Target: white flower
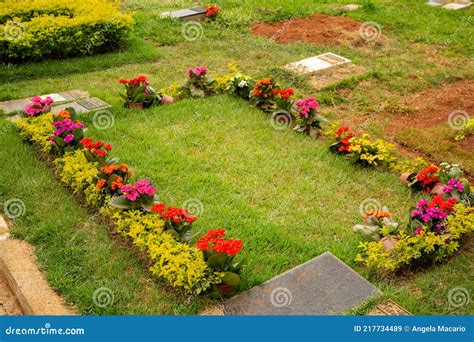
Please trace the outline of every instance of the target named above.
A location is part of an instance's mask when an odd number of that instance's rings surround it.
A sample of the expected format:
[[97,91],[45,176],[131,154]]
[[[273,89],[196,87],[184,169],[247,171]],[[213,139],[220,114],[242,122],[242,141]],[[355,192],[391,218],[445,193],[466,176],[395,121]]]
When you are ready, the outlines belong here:
[[242,88],[246,86],[247,86],[247,81],[243,80],[238,83],[238,87]]

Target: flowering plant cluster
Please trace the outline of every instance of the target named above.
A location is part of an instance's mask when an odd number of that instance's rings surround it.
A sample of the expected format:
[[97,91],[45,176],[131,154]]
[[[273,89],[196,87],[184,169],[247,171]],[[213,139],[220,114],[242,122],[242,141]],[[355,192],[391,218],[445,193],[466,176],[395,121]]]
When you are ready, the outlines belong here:
[[112,146],[101,141],[95,141],[90,138],[84,138],[79,142],[85,149],[84,154],[90,162],[96,162],[100,165],[105,165],[107,159],[108,153],[112,150]]
[[190,215],[186,209],[169,206],[162,202],[158,202],[151,207],[151,211],[156,213],[165,221],[165,225],[164,230],[176,237],[178,241],[184,242],[189,244],[191,240],[197,236],[197,234],[193,234],[192,229],[192,224],[197,220],[197,216]]
[[335,136],[336,142],[331,145],[330,148],[333,151],[340,154],[346,154],[350,153],[351,144],[351,140],[354,136],[354,135],[350,130],[348,126],[341,126],[334,132]]
[[381,139],[372,140],[369,134],[363,134],[359,137],[354,137],[350,139],[350,147],[349,149],[352,155],[352,160],[366,166],[380,166],[388,168],[389,164],[395,161],[395,158],[393,154],[394,150],[394,146],[391,144]]
[[23,114],[30,117],[37,116],[41,114],[47,113],[51,110],[51,106],[53,102],[54,102],[52,98],[48,96],[44,99],[42,99],[38,96],[36,96],[31,99],[31,103],[27,105],[23,108]]
[[211,20],[212,20],[216,19],[219,13],[220,9],[217,5],[207,5],[206,8],[206,17]]
[[66,151],[71,151],[79,147],[80,147],[80,142],[83,137],[84,131],[83,133],[84,124],[78,121],[75,122],[72,120],[75,116],[75,111],[73,108],[69,108],[64,111],[59,113],[65,115],[69,114],[71,118],[72,119],[67,118],[65,119],[60,115],[55,116],[53,120],[53,125],[54,129],[53,133],[50,138],[51,143],[54,145],[56,151],[59,155],[63,155]]
[[299,132],[305,132],[309,134],[314,130],[318,134],[322,127],[322,123],[326,119],[316,112],[319,107],[319,104],[315,98],[309,97],[308,98],[297,100],[293,103],[292,113],[296,119],[297,125],[294,129]]
[[246,75],[242,75],[241,73],[237,73],[236,75],[230,78],[225,90],[242,98],[249,101],[251,95],[250,94],[251,90],[254,88],[255,84],[251,77]]
[[119,80],[119,83],[124,85],[126,90],[126,94],[119,94],[125,102],[125,106],[130,107],[134,107],[134,104],[140,105],[144,108],[148,108],[154,105],[158,105],[162,104],[163,95],[158,91],[151,87],[147,77],[142,75],[136,78],[129,80],[123,79]]
[[390,236],[398,231],[399,224],[392,219],[390,211],[385,207],[378,210],[371,210],[364,213],[364,224],[357,224],[353,226],[353,231],[361,234],[362,237],[377,241],[380,240],[382,236],[386,237]]
[[414,230],[415,235],[420,233],[425,228],[437,235],[441,235],[445,233],[448,228],[445,224],[445,221],[450,213],[452,213],[454,206],[457,202],[455,198],[449,198],[448,200],[444,200],[442,196],[436,194],[430,202],[424,199],[419,201],[415,210],[411,214],[411,226]]
[[251,102],[255,105],[260,109],[266,112],[272,112],[276,107],[275,97],[276,93],[275,90],[279,89],[280,87],[273,78],[265,78],[258,81],[255,85],[252,91],[251,96]]
[[107,194],[111,195],[115,195],[119,193],[123,186],[126,181],[128,174],[128,165],[123,163],[121,164],[111,162],[104,165],[99,165],[99,172],[97,178],[96,186],[99,190],[103,191]]
[[153,205],[158,199],[156,195],[155,196],[156,188],[151,183],[149,179],[143,179],[138,181],[133,184],[127,184],[122,186],[120,190],[121,194],[120,196],[113,197],[110,203],[111,206],[122,209],[141,209],[150,210]]
[[186,82],[182,86],[183,89],[188,92],[189,95],[193,97],[199,97],[201,98],[209,95],[214,92],[214,87],[215,81],[208,76],[207,77],[208,70],[208,66],[201,66],[193,68],[188,68],[187,73],[188,78]]
[[203,253],[204,259],[211,270],[224,273],[222,280],[223,285],[237,286],[240,282],[240,276],[239,274],[244,264],[244,260],[238,262],[234,262],[234,257],[238,255],[242,248],[242,241],[237,239],[233,240],[229,240],[225,239],[226,230],[218,228],[214,230],[210,230],[205,236],[196,241],[196,245]]
[[411,188],[417,190],[426,192],[430,192],[436,184],[440,181],[440,177],[439,173],[440,169],[435,165],[431,165],[425,168],[424,168],[417,173],[412,174],[408,176],[408,183]]

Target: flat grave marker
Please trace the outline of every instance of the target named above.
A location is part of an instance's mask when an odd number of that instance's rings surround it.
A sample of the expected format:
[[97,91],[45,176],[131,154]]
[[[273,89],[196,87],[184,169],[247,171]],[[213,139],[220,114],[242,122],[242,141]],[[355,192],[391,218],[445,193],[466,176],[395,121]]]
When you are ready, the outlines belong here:
[[365,300],[381,292],[343,262],[336,258],[333,254],[327,252],[294,268],[226,301],[221,309],[223,314],[230,315],[331,315],[342,314],[358,306]]
[[206,8],[200,7],[192,7],[194,8],[185,9],[174,11],[165,12],[161,13],[161,17],[164,18],[174,18],[179,19],[185,21],[197,21],[204,20],[206,17]]
[[284,67],[297,73],[304,75],[312,74],[313,75],[317,74],[321,74],[329,71],[342,65],[351,63],[351,60],[335,54],[331,53],[327,53],[312,57],[296,62],[285,65]]

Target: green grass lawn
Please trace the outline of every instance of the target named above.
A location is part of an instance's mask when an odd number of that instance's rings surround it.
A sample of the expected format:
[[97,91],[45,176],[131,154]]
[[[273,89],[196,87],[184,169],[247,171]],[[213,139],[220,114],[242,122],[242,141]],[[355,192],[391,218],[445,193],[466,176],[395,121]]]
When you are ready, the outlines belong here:
[[[384,279],[371,276],[353,262],[359,238],[351,230],[352,225],[360,221],[359,205],[367,198],[373,198],[390,207],[398,220],[405,222],[416,199],[394,175],[359,168],[330,153],[326,142],[315,141],[291,132],[275,130],[266,116],[243,101],[227,96],[218,96],[202,100],[184,100],[171,105],[142,112],[122,109],[117,94],[122,89],[116,80],[146,74],[158,89],[184,78],[187,66],[208,65],[213,76],[225,73],[229,62],[236,62],[244,72],[258,76],[273,76],[286,85],[295,87],[299,96],[310,95],[320,99],[322,110],[329,118],[359,117],[373,113],[396,115],[401,109],[400,98],[408,94],[473,76],[471,38],[473,29],[462,25],[474,11],[446,11],[425,5],[423,1],[370,1],[360,10],[347,14],[360,21],[375,21],[382,26],[383,39],[379,44],[360,46],[316,46],[303,43],[280,45],[249,35],[248,25],[257,20],[273,21],[318,12],[337,14],[337,6],[354,1],[220,1],[220,6],[224,8],[222,24],[204,24],[203,39],[188,42],[182,36],[180,22],[159,19],[160,12],[178,7],[173,1],[128,0],[123,9],[133,11],[137,24],[124,51],[97,56],[16,66],[0,66],[0,101],[73,89],[83,89],[113,105],[115,124],[111,129],[98,131],[90,123],[88,135],[113,143],[115,154],[136,169],[138,177],[150,177],[157,181],[158,191],[163,201],[180,207],[189,198],[203,202],[204,210],[195,227],[203,231],[218,227],[229,229],[230,235],[243,239],[248,265],[243,274],[243,290],[329,250],[380,287],[388,298],[394,299],[414,314],[473,314],[473,304],[459,308],[449,307],[447,292],[454,287],[466,287],[474,294],[473,245],[469,242],[462,253],[447,262],[407,276]],[[188,304],[149,275],[145,266],[122,245],[108,235],[106,227],[95,221],[55,179],[45,165],[38,161],[34,152],[20,141],[12,127],[4,119],[0,121],[0,180],[0,199],[21,198],[27,205],[26,215],[13,223],[15,235],[35,244],[40,264],[52,286],[84,314],[183,314],[198,312],[207,302],[207,298]],[[368,68],[366,79],[342,84],[336,88],[315,92],[305,80],[280,69],[284,64],[328,51],[338,53]],[[104,310],[92,304],[92,292],[101,285],[113,289],[117,302]],[[180,1],[178,6],[197,5],[197,1]],[[367,127],[374,133],[381,132],[378,123]]]

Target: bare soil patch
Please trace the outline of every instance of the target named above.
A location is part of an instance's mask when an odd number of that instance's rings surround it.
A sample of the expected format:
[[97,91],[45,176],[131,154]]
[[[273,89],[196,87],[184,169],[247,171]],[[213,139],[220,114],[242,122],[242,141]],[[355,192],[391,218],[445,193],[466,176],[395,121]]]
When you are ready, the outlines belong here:
[[438,88],[415,94],[406,100],[406,107],[413,109],[413,112],[403,114],[398,117],[387,127],[386,132],[391,135],[395,135],[400,132],[408,128],[430,128],[448,122],[449,115],[453,112],[458,110],[466,113],[471,116],[474,114],[474,98],[472,95],[474,92],[474,80],[467,80],[454,83]]
[[308,18],[296,18],[274,23],[258,23],[252,26],[251,31],[254,35],[266,37],[273,41],[283,44],[291,44],[300,41],[323,44],[333,44],[352,43],[360,40],[359,33],[359,29],[362,24],[356,20],[351,18],[340,16],[331,16],[323,14],[315,14]]

